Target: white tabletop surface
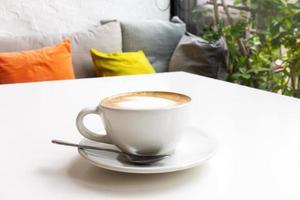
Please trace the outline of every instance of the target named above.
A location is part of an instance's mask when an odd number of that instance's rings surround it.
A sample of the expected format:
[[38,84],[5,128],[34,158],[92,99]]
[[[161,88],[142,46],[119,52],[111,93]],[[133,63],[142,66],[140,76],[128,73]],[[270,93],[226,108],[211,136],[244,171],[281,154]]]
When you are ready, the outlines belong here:
[[[151,75],[108,78],[102,78],[22,84],[0,85],[0,200],[27,199],[34,200],[73,199],[102,200],[118,199],[181,200],[185,199],[224,200],[300,200],[300,100],[190,74],[179,72]],[[155,175],[137,175],[113,172],[95,167],[88,163],[78,155],[76,149],[66,147],[56,146],[50,143],[50,139],[63,139],[77,142],[82,138],[77,131],[75,125],[75,117],[82,107],[97,105],[101,98],[117,93],[134,90],[167,90],[185,93],[193,97],[191,124],[196,125],[208,134],[215,136],[219,144],[218,152],[212,159],[202,166],[180,172]],[[98,118],[90,117],[87,121],[88,125],[98,129]]]

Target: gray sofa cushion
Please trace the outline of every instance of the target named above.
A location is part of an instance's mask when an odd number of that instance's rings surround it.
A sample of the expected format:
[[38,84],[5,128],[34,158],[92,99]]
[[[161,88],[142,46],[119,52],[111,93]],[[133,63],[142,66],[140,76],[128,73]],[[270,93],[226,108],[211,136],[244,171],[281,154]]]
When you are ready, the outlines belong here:
[[225,79],[227,66],[228,55],[228,51],[226,43],[224,39],[222,38],[213,44],[210,43],[199,37],[190,34],[183,36],[178,45],[172,56],[169,67],[169,71],[183,71],[205,76],[215,78],[221,79]]
[[89,30],[70,34],[56,35],[33,35],[29,36],[9,37],[0,37],[0,52],[6,52],[28,50],[35,49],[43,47],[52,45],[60,42],[65,39],[70,39],[72,43],[72,49],[73,65],[76,77],[77,78],[82,78],[95,77],[96,74],[89,51],[92,48],[94,48],[104,52],[109,52],[122,51],[122,37],[120,23],[113,21],[115,22],[108,23],[104,25],[94,27]]
[[181,38],[184,34],[186,30],[185,24],[178,18],[173,18],[171,22],[156,20],[125,21],[121,21],[122,32],[123,38],[123,51],[127,52],[134,51],[143,50],[153,66],[157,72],[164,72],[168,70],[168,67],[171,56]]

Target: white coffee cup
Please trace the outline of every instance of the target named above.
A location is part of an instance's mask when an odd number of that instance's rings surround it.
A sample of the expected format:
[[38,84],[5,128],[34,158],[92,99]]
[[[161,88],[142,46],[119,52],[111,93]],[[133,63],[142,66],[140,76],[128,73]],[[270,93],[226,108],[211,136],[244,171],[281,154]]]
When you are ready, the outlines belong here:
[[[98,142],[114,144],[115,145],[125,152],[137,155],[168,155],[173,153],[180,138],[187,122],[187,110],[188,106],[191,102],[191,98],[186,95],[171,92],[153,91],[143,91],[139,92],[132,92],[119,94],[103,99],[98,107],[85,108],[77,116],[76,124],[79,131],[84,137]],[[97,134],[86,128],[83,122],[84,117],[89,114],[98,114],[102,119],[106,133],[102,134]]]

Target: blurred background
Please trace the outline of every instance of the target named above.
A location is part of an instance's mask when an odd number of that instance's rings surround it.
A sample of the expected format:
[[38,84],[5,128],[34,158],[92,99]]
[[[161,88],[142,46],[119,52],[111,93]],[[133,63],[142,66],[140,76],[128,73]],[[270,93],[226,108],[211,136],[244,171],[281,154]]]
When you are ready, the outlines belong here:
[[300,84],[299,80],[300,76],[300,0],[197,0],[173,0],[173,15],[178,15],[186,22],[189,32],[197,35],[212,43],[216,41],[221,37],[225,39],[228,46],[229,61],[226,80],[232,82],[248,86],[295,97],[300,97]]

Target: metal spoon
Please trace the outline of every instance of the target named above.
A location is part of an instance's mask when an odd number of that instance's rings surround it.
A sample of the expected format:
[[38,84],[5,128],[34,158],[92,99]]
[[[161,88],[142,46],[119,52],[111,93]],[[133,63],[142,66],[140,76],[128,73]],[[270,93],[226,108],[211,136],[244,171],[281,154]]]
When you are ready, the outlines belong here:
[[123,155],[127,162],[137,164],[144,165],[151,164],[159,161],[163,159],[169,155],[146,156],[143,156],[135,155],[120,151],[112,149],[104,148],[93,146],[87,145],[83,145],[67,142],[59,140],[52,140],[52,143],[62,145],[76,147],[83,149],[88,149],[104,151],[112,152],[117,153]]

